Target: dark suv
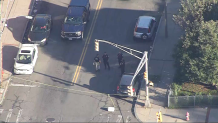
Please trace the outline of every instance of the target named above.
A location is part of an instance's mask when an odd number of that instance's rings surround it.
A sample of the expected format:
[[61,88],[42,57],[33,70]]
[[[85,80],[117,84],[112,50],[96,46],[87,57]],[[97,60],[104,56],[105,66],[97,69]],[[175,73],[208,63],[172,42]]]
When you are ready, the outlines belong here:
[[51,15],[45,14],[37,14],[34,18],[32,23],[31,28],[28,34],[28,41],[35,44],[39,44],[45,46],[43,45],[47,44],[48,39],[50,34],[52,24]]
[[84,31],[86,23],[89,21],[90,13],[90,5],[89,0],[71,0],[71,2],[69,6],[68,7],[67,13],[66,13],[64,21],[62,26],[61,37],[64,39],[70,39],[68,40],[77,39],[83,39]]
[[156,21],[154,17],[148,16],[140,16],[137,20],[134,31],[134,35],[133,37],[134,39],[139,38],[144,40],[148,40],[148,39],[152,41],[154,38],[156,23]]
[[132,97],[136,96],[136,90],[138,89],[138,85],[139,83],[138,79],[134,79],[134,80],[131,84],[132,79],[134,75],[135,74],[123,74],[120,81],[119,85],[117,87],[117,94],[119,94],[119,96],[124,97]]

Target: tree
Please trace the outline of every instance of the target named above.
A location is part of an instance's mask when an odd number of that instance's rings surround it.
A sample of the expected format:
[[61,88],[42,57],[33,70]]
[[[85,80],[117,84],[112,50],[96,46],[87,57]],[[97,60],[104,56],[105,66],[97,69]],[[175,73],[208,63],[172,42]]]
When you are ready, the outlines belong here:
[[183,81],[190,81],[199,82],[214,83],[218,82],[218,32],[217,27],[218,29],[218,23],[213,21],[206,22],[202,21],[202,22],[193,21],[193,23],[192,27],[187,27],[185,30],[185,34],[178,45],[175,51],[174,58],[175,56],[175,63],[178,69],[179,70],[177,74],[183,75],[184,79]]

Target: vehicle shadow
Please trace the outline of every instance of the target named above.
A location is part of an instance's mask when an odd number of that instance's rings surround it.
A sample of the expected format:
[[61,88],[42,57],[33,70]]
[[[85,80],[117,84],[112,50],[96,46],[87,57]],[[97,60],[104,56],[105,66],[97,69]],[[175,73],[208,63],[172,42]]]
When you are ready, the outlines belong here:
[[[21,43],[22,43],[23,35],[23,31],[25,30],[26,24],[29,20],[24,16],[19,16],[17,17],[8,19],[7,22],[7,27],[10,32],[11,30],[12,35],[13,33],[13,38],[17,41]],[[10,42],[10,40],[9,40],[5,41],[3,42],[6,43]]]
[[15,58],[19,49],[18,47],[9,45],[3,45],[2,54],[2,58],[3,56],[2,61],[2,65],[3,69],[9,72],[12,72],[14,62],[14,58]]

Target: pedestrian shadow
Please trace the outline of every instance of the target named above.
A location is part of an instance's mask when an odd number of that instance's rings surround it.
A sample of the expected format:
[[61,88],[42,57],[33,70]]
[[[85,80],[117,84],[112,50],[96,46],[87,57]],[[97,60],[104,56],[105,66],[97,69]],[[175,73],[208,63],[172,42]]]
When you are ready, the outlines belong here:
[[14,46],[8,45],[3,45],[2,54],[2,58],[3,56],[2,61],[2,65],[3,69],[9,72],[12,72],[14,62],[14,58],[15,58],[19,49],[19,48]]

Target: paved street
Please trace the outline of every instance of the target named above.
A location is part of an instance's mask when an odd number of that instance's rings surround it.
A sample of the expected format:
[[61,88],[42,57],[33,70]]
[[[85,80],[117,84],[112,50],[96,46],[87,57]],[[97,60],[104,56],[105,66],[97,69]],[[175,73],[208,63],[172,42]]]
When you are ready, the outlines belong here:
[[[0,120],[14,122],[18,120],[21,122],[44,122],[48,118],[55,118],[55,122],[137,122],[137,120],[132,113],[133,98],[122,99],[110,98],[105,95],[93,94],[94,93],[75,92],[73,89],[84,91],[90,91],[109,94],[114,94],[120,78],[120,72],[117,61],[116,56],[119,50],[112,46],[100,43],[100,55],[101,57],[105,51],[110,55],[109,63],[110,61],[111,71],[105,70],[102,63],[101,66],[101,71],[96,73],[92,64],[94,56],[98,53],[94,51],[94,39],[101,39],[127,46],[140,51],[149,51],[152,44],[152,42],[147,42],[133,41],[132,37],[136,18],[141,15],[158,15],[157,11],[162,8],[159,8],[160,2],[159,0],[137,0],[90,0],[91,4],[91,20],[86,28],[86,30],[83,41],[78,40],[72,41],[63,41],[60,39],[61,27],[62,22],[67,9],[67,6],[70,0],[47,0],[42,3],[39,13],[52,14],[53,26],[48,45],[44,47],[39,47],[39,56],[33,75],[17,75],[12,78],[4,103],[0,111]],[[126,62],[126,72],[130,73],[134,73],[139,61],[134,57],[124,53],[124,57]],[[111,113],[105,110],[109,106],[113,106],[114,103],[116,112]],[[99,14],[94,17],[98,3],[100,1],[99,6],[100,10]],[[16,21],[11,18],[11,22]],[[78,62],[82,63],[78,66]]]

